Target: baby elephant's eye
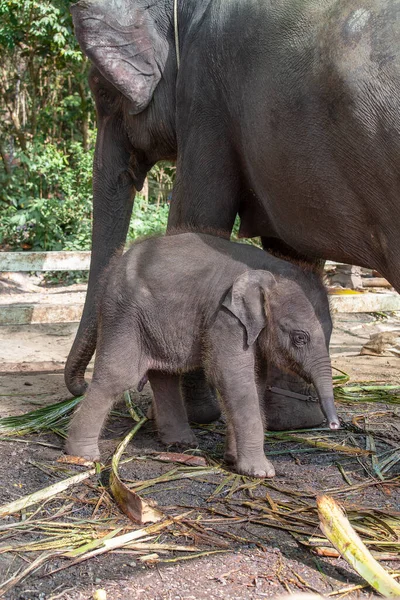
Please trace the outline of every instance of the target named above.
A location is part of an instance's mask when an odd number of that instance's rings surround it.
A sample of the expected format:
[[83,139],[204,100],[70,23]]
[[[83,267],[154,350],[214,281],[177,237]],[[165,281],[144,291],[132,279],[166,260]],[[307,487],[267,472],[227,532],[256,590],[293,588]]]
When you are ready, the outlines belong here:
[[300,347],[306,345],[310,340],[310,336],[308,332],[302,331],[296,331],[291,333],[291,340],[294,345],[298,347]]

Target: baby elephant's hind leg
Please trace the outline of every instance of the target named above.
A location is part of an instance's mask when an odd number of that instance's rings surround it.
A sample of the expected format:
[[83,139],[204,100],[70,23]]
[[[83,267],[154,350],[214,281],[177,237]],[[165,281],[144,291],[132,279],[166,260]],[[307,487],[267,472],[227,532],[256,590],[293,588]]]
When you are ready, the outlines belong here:
[[170,374],[154,371],[149,371],[149,379],[154,396],[153,407],[155,411],[156,424],[161,441],[167,445],[177,444],[186,447],[197,447],[197,442],[196,437],[190,428],[186,411],[181,395],[180,386],[179,375]]
[[98,439],[104,422],[113,404],[119,396],[110,387],[100,380],[90,384],[86,394],[80,405],[75,412],[73,416],[70,424],[68,436],[65,447],[67,454],[78,456],[91,460],[95,460],[99,459],[100,455],[98,444]]
[[140,350],[133,339],[121,349],[121,341],[127,337],[115,327],[111,336],[104,336],[99,345],[97,351],[92,381],[84,398],[72,417],[65,449],[68,454],[79,456],[92,460],[98,459],[100,454],[98,446],[98,439],[105,420],[114,403],[121,395],[126,390],[137,386],[146,369],[140,367]]

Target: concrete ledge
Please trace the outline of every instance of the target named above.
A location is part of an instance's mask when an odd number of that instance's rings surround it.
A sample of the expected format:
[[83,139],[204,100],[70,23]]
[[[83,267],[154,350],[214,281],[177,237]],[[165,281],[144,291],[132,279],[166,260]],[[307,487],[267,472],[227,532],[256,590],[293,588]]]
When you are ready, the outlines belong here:
[[385,312],[400,311],[400,295],[395,292],[389,292],[385,293],[380,293],[340,294],[329,295],[330,305],[332,313],[358,313]]
[[[59,361],[24,361],[20,362],[0,363],[0,376],[12,373],[16,373],[21,374],[21,373],[38,374],[63,374],[65,366],[65,361],[61,362]],[[93,366],[91,363],[86,369],[85,373],[88,374],[93,372]],[[25,391],[28,396],[30,391]]]
[[[11,272],[48,271],[89,270],[90,266],[91,251],[60,251],[38,252],[28,251],[26,252],[0,252],[0,272]],[[330,261],[326,261],[326,265],[330,266],[341,265],[343,264]]]
[[9,325],[19,325],[45,323],[60,323],[79,322],[82,314],[83,304],[71,304],[67,305],[55,304],[33,304],[22,305],[14,304],[6,306],[0,306],[0,326]]
[[41,271],[60,271],[89,270],[90,262],[91,252],[87,251],[76,251],[72,252],[66,251],[52,252],[0,252],[0,272]]
[[[83,307],[83,303],[51,304],[39,303],[37,304],[16,304],[0,306],[0,326],[5,325],[19,325],[45,323],[67,323],[79,322],[82,314]],[[334,294],[329,296],[330,304],[332,313],[360,313],[400,311],[400,295],[394,292],[390,293],[371,293],[349,294],[338,295]]]
[[4,363],[0,364],[0,375],[12,373],[28,373],[32,374],[37,373],[63,373],[63,371],[66,363],[62,362],[52,361],[30,362],[22,361],[23,362]]

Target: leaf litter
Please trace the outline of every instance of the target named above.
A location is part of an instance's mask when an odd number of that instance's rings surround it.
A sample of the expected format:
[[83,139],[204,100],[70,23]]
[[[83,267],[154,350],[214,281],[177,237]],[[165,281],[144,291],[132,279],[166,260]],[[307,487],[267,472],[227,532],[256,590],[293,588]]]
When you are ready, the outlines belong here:
[[[343,549],[331,536],[318,509],[319,498],[316,490],[280,484],[272,480],[255,480],[227,471],[219,456],[164,452],[122,458],[128,444],[147,420],[126,393],[125,398],[129,413],[136,425],[119,445],[109,465],[90,466],[75,457],[62,457],[51,469],[60,478],[55,484],[0,507],[0,554],[23,556],[30,562],[0,583],[0,598],[24,579],[38,570],[44,577],[105,553],[128,552],[145,564],[186,560],[234,550],[244,546],[264,548],[262,538],[251,531],[252,526],[285,531],[301,546],[316,556],[333,557],[343,556],[366,580],[365,571],[372,563],[359,569]],[[378,486],[389,496],[400,489],[400,476],[396,468],[400,461],[400,444],[371,426],[371,412],[366,409],[336,433],[324,428],[266,433],[270,456],[286,454],[296,459],[309,453],[335,453],[337,467],[344,485],[323,489],[324,494],[333,507],[341,506],[345,510],[351,533],[358,537],[373,561],[398,561],[400,556],[400,511],[385,507],[360,506],[356,496],[359,491]],[[1,438],[36,443],[18,437],[51,431],[64,438],[70,414],[82,398],[75,398],[41,408],[21,416],[0,419]],[[400,404],[400,387],[369,384],[348,385],[348,376],[342,372],[334,377],[336,401],[341,404],[357,404],[360,409],[367,403]],[[209,492],[204,501],[166,506],[158,504],[168,487],[189,484],[207,484]],[[159,464],[164,468],[162,474],[141,480],[130,480],[119,473],[122,467],[133,460],[137,463]],[[350,466],[356,460],[368,476],[364,481],[354,483]],[[342,595],[364,588],[363,584],[332,591],[331,595]],[[205,434],[210,431],[224,436],[225,432],[219,423],[201,428]],[[83,517],[76,513],[76,506],[92,507],[92,513]],[[372,413],[381,417],[386,412]],[[54,558],[60,566],[54,568]],[[389,578],[394,581],[398,573]]]

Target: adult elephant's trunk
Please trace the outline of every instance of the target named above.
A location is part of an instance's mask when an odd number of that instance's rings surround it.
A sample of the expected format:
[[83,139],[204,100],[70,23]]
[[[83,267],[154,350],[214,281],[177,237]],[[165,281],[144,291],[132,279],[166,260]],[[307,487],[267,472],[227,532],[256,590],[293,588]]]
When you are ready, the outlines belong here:
[[311,373],[312,380],[317,392],[320,402],[322,410],[328,422],[329,427],[332,429],[338,429],[340,425],[334,402],[333,388],[332,383],[332,373],[330,364],[322,365],[320,364],[312,370]]
[[66,384],[70,392],[75,396],[83,394],[87,386],[84,377],[86,368],[95,351],[97,332],[96,300],[99,289],[99,278],[113,255],[125,242],[132,210],[135,189],[134,182],[130,169],[131,148],[124,132],[122,120],[118,121],[113,117],[99,117],[99,125],[94,162],[93,201],[92,254],[87,294],[82,317],[75,340],[67,360],[64,375]]

